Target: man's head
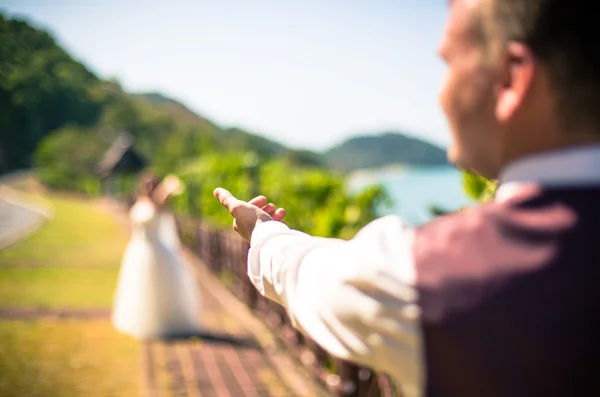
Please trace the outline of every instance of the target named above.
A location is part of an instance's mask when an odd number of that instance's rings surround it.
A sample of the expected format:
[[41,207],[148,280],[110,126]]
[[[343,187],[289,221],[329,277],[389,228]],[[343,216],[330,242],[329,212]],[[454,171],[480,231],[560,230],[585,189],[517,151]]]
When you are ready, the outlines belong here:
[[500,170],[508,162],[524,155],[576,144],[600,140],[600,47],[596,42],[598,36],[594,29],[596,19],[587,0],[450,0],[450,14],[439,52],[448,66],[447,80],[440,95],[441,104],[447,116],[453,137],[453,144],[448,153],[451,162],[491,178],[497,177]]

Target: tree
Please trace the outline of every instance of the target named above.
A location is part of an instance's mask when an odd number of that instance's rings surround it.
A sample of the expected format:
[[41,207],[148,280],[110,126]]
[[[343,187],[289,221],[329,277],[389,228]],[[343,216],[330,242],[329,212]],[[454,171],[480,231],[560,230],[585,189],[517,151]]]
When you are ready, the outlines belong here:
[[108,147],[107,143],[102,141],[99,134],[94,130],[81,130],[78,126],[68,125],[48,136],[42,141],[36,153],[34,160],[39,169],[39,176],[42,182],[51,187],[71,190],[94,195],[100,193],[100,182],[96,174],[97,165]]
[[68,123],[87,125],[95,123],[99,116],[105,96],[99,79],[81,64],[75,61],[63,50],[59,47],[48,33],[29,26],[26,22],[7,18],[0,13],[0,172],[31,165],[31,156],[37,144],[47,133]]

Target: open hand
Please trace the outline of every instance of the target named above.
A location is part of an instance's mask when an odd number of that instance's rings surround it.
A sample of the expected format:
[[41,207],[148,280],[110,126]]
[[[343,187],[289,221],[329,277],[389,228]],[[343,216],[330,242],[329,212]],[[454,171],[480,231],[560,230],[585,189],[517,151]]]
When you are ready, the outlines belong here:
[[249,242],[251,238],[254,228],[259,224],[266,221],[272,220],[281,221],[285,216],[285,210],[281,208],[277,208],[274,204],[268,203],[266,197],[262,196],[258,196],[248,202],[243,201],[236,198],[228,191],[222,188],[217,188],[214,192],[215,196],[234,218],[233,228],[240,236]]
[[185,185],[177,176],[173,175],[169,175],[165,177],[162,183],[166,192],[173,195],[180,194],[185,190]]

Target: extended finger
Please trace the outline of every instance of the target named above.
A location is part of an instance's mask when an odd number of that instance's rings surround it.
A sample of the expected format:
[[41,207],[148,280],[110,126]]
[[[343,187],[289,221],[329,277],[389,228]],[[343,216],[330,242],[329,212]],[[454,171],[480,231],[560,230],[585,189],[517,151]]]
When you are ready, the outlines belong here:
[[228,190],[221,188],[216,188],[213,193],[215,197],[219,200],[222,205],[227,208],[230,213],[232,212],[239,200],[232,195]]
[[249,201],[249,203],[256,206],[260,208],[264,207],[267,203],[267,198],[264,196],[260,195],[256,197]]
[[274,220],[279,221],[281,221],[286,215],[286,210],[282,208],[280,208],[276,210],[275,211],[273,214],[270,214]]
[[274,204],[270,203],[266,205],[261,209],[270,215],[272,216],[275,212],[277,208],[276,207]]

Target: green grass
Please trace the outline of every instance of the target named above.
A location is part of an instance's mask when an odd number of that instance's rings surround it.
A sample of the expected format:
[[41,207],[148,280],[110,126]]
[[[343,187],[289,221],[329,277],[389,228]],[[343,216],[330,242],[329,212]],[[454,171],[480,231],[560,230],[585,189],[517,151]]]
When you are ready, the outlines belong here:
[[114,396],[133,397],[139,395],[139,346],[130,339],[115,332],[108,321],[95,320],[91,321],[0,321],[0,397],[103,397]]
[[[28,239],[16,245],[0,251],[0,308],[110,308],[114,289],[116,285],[121,257],[128,239],[127,233],[114,215],[96,202],[50,194],[45,196],[55,208],[55,217]],[[138,396],[140,383],[139,346],[136,341],[115,331],[108,318],[89,320],[62,320],[0,321],[0,397],[18,396],[37,397]]]
[[114,268],[104,269],[16,268],[0,268],[0,307],[71,308],[107,308],[111,306],[113,293],[118,275],[118,269]]
[[118,267],[121,255],[127,241],[126,233],[122,226],[117,223],[113,215],[99,205],[71,198],[52,195],[46,198],[53,206],[55,211],[54,218],[29,239],[0,251],[0,268],[4,265],[16,266],[53,267]]
[[49,196],[48,199],[55,209],[55,216],[35,234],[28,239],[16,245],[0,251],[0,307],[18,306],[52,308],[108,308],[112,303],[112,296],[117,279],[121,257],[127,242],[127,234],[124,229],[116,220],[114,215],[97,203],[58,196]]

